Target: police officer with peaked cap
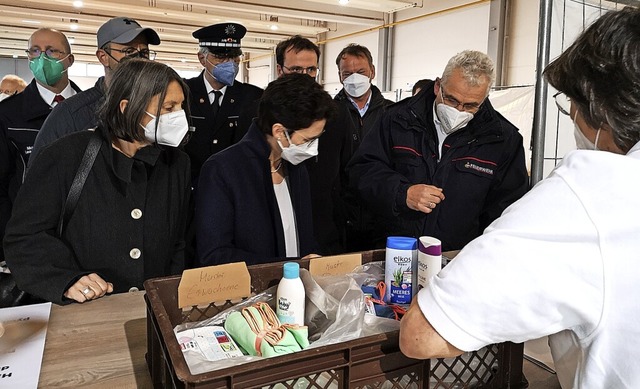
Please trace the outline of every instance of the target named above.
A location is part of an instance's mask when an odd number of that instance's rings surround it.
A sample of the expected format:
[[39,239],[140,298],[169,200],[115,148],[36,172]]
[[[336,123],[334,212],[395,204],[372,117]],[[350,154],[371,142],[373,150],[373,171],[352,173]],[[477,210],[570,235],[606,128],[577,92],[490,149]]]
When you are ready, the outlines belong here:
[[184,149],[191,159],[192,184],[193,191],[186,236],[186,268],[191,267],[195,252],[194,198],[201,166],[212,155],[238,142],[247,132],[253,117],[257,116],[257,100],[262,96],[263,90],[253,85],[235,81],[237,75],[242,54],[241,40],[246,33],[246,27],[235,23],[222,23],[201,28],[192,34],[199,42],[198,58],[204,69],[199,76],[185,80],[190,89],[191,126],[196,127]]
[[[204,68],[201,74],[194,78],[185,80],[191,91],[191,122],[195,129],[185,149],[191,159],[193,186],[197,188],[197,179],[202,164],[212,155],[239,141],[245,135],[252,118],[256,115],[254,102],[261,97],[263,90],[253,85],[234,81],[237,75],[242,54],[241,39],[246,35],[246,27],[236,23],[220,23],[199,29],[192,34],[199,42],[198,59]],[[240,121],[243,116],[248,117]]]

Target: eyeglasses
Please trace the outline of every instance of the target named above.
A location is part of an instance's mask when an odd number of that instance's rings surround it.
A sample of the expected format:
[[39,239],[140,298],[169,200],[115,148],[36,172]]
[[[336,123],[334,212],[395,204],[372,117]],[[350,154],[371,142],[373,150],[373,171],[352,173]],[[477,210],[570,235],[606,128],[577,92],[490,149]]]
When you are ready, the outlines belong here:
[[115,51],[119,52],[123,54],[127,57],[142,57],[151,60],[155,60],[157,53],[156,51],[145,49],[139,50],[135,48],[131,47],[126,47],[128,48],[120,49],[113,48],[103,49],[106,50]]
[[[49,49],[44,50],[44,52],[48,57],[53,58],[60,59],[67,53],[63,51],[51,48],[47,48]],[[33,58],[40,57],[43,51],[39,48],[36,47],[25,50],[29,58]]]
[[565,115],[570,116],[571,100],[569,97],[562,92],[557,92],[557,93],[553,95],[556,105],[560,113],[564,114]]
[[440,86],[443,101],[446,104],[457,109],[458,107],[462,107],[463,111],[471,113],[476,113],[481,107],[482,103],[462,103],[453,97],[446,94],[441,83]]
[[242,60],[243,54],[241,54],[236,56],[232,56],[216,54],[209,52],[208,55],[210,55],[216,60],[220,62],[224,62],[233,61],[237,63],[238,63]]
[[[307,148],[314,144],[314,142],[319,140],[320,136],[324,134],[326,130],[324,128],[321,133],[318,135],[312,138],[307,138],[305,137],[300,133],[297,134],[302,138],[303,142],[299,145],[306,144]],[[290,143],[292,143],[291,138],[293,134],[297,132],[296,130],[292,131],[287,130],[286,133],[287,133],[287,137]]]
[[303,74],[307,74],[311,76],[315,76],[319,70],[319,68],[315,66],[306,67],[296,66],[289,67],[282,65],[283,68],[290,72],[294,73]]

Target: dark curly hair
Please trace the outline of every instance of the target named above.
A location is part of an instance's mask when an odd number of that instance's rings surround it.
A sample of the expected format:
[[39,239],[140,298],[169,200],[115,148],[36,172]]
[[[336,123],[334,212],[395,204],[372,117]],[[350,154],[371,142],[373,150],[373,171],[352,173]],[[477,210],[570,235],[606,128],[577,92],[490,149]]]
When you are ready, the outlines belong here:
[[608,12],[597,20],[581,34],[573,44],[546,68],[544,74],[548,82],[558,90],[567,95],[579,110],[588,125],[594,128],[609,127],[612,131],[613,139],[617,147],[626,152],[640,140],[640,8],[626,7],[622,10]]
[[309,75],[293,73],[284,75],[270,83],[265,90],[259,104],[257,124],[262,132],[266,134],[271,134],[273,124],[279,123],[289,130],[293,131],[310,127],[316,121],[324,119],[329,120],[335,115],[335,103],[329,94]]

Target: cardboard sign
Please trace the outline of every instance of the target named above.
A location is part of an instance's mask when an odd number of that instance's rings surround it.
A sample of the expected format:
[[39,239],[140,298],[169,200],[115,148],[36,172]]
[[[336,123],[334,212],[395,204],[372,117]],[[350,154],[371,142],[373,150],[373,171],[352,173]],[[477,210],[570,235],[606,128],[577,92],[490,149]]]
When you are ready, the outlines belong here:
[[190,307],[196,305],[206,305],[213,302],[222,302],[228,300],[237,299],[250,296],[251,290],[251,282],[249,273],[244,262],[235,263],[184,270],[178,289],[178,304],[180,308]]
[[351,254],[314,258],[310,260],[309,267],[309,272],[313,275],[321,276],[334,275],[342,275],[353,271],[354,269],[362,264],[362,255],[358,253],[359,254]]

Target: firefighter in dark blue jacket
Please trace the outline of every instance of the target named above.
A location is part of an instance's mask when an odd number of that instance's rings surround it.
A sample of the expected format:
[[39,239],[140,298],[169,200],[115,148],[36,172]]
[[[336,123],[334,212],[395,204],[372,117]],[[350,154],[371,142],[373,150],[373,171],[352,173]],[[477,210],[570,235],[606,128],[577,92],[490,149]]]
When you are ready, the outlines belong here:
[[433,236],[441,240],[443,250],[457,250],[476,237],[512,203],[521,197],[528,189],[528,177],[524,157],[523,140],[516,127],[494,110],[487,96],[493,81],[493,64],[489,57],[477,51],[464,51],[450,59],[441,78],[431,83],[417,95],[389,107],[378,126],[367,135],[348,166],[350,182],[357,190],[362,202],[383,218],[379,231],[378,246],[390,235],[419,236]]

